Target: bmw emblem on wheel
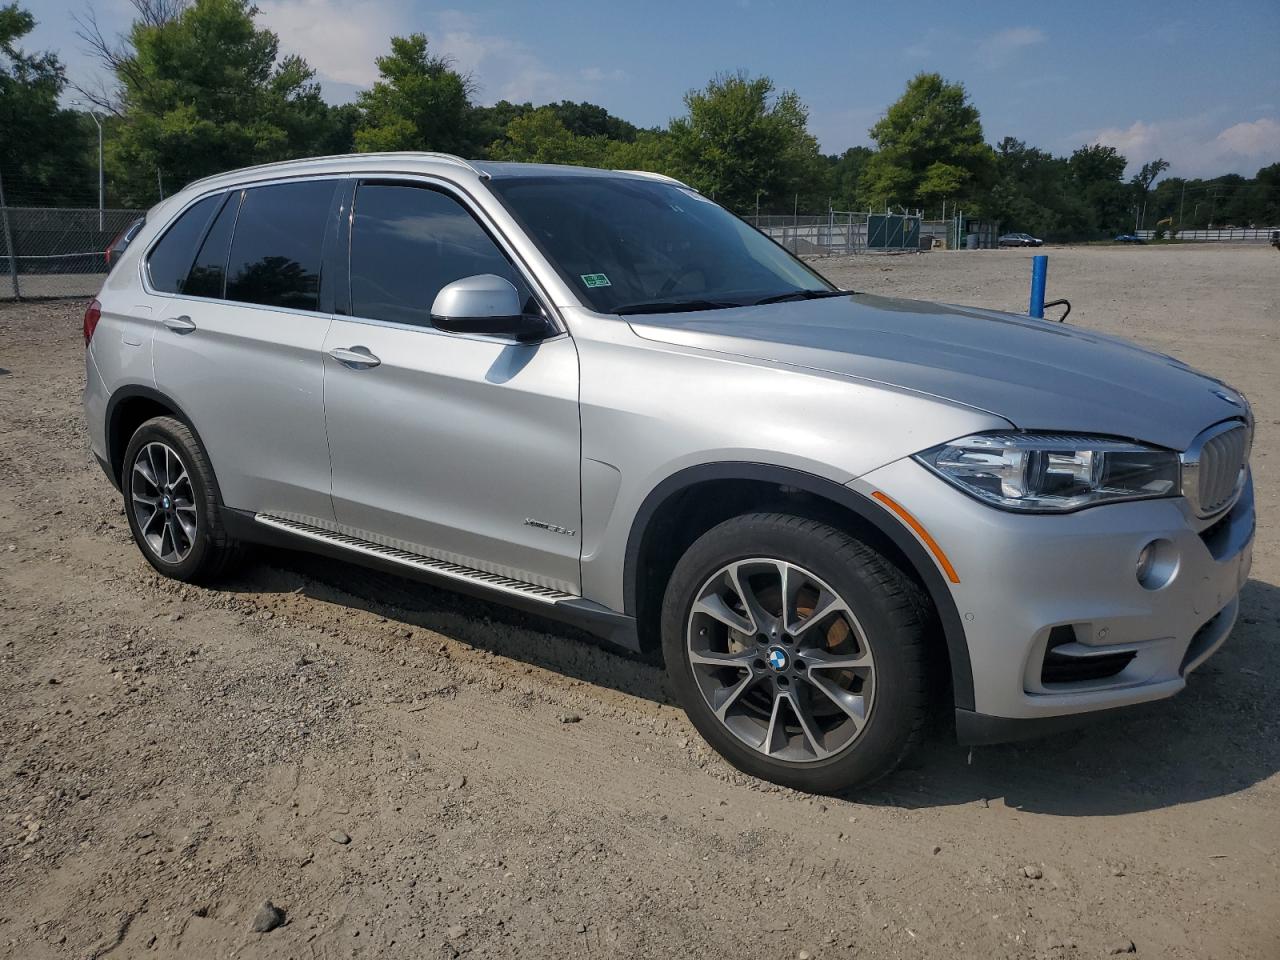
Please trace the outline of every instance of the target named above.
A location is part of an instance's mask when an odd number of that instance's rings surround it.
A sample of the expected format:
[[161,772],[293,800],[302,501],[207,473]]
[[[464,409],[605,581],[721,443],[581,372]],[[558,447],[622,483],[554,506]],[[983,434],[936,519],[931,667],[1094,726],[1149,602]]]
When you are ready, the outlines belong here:
[[768,662],[771,668],[776,671],[782,671],[787,668],[789,661],[787,653],[779,647],[772,647],[768,654]]

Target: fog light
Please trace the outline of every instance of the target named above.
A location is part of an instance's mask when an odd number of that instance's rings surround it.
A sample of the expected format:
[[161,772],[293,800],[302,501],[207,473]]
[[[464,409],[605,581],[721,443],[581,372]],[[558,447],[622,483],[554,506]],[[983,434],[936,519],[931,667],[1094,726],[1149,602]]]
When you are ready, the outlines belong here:
[[1158,539],[1150,542],[1144,546],[1137,557],[1135,573],[1140,585],[1149,590],[1158,590],[1167,585],[1175,576],[1179,565],[1177,550],[1171,541],[1164,539]]
[[1148,543],[1142,550],[1138,558],[1137,565],[1137,577],[1140,582],[1146,582],[1148,578],[1155,560],[1155,547],[1154,543]]

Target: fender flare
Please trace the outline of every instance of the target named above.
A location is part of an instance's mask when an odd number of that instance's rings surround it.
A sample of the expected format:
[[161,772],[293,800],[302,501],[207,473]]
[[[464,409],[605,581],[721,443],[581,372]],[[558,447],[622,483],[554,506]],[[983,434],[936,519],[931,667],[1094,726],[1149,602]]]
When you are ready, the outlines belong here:
[[882,534],[902,552],[922,582],[938,613],[948,651],[956,707],[974,710],[974,694],[972,668],[963,622],[946,581],[933,558],[911,532],[876,502],[837,482],[793,468],[750,462],[718,462],[685,468],[662,481],[645,497],[633,521],[628,537],[624,562],[624,613],[636,617],[640,551],[645,533],[658,510],[669,498],[694,485],[712,480],[736,480],[759,481],[793,487],[833,503],[851,512]]
[[107,464],[111,471],[110,475],[118,489],[122,480],[117,470],[117,461],[123,459],[124,449],[116,449],[114,439],[116,422],[120,405],[127,400],[138,399],[147,399],[166,407],[194,433],[196,438],[203,447],[203,441],[191,419],[172,398],[151,387],[140,384],[126,384],[116,389],[111,395],[107,403],[105,414],[106,431],[105,442]]

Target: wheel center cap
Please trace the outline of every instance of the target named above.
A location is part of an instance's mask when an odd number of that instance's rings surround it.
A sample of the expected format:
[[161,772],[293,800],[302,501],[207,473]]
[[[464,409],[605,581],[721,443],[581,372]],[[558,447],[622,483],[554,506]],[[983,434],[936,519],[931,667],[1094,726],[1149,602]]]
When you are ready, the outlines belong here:
[[774,671],[779,672],[784,671],[789,666],[789,658],[787,652],[780,647],[775,646],[769,649],[767,657],[769,665]]
[[163,509],[168,510],[172,508],[172,502],[171,498],[167,495],[162,497],[161,504]]

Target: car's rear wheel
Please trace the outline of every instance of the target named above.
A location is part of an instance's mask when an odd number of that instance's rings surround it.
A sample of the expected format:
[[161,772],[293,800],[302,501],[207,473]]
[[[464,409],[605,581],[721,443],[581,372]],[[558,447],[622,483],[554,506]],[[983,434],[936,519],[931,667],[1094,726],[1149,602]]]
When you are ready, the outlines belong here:
[[121,481],[125,509],[134,539],[146,559],[160,572],[169,577],[188,582],[206,581],[222,575],[236,554],[236,546],[222,526],[217,485],[206,454],[190,428],[173,417],[157,417],[143,423],[132,436],[125,453]]
[[826,793],[872,782],[895,767],[917,741],[926,718],[924,645],[929,619],[927,602],[914,582],[872,547],[825,523],[785,514],[752,514],[727,520],[698,539],[678,563],[668,586],[663,611],[663,645],[668,672],[680,702],[699,731],[735,767],[759,777],[802,790]]

